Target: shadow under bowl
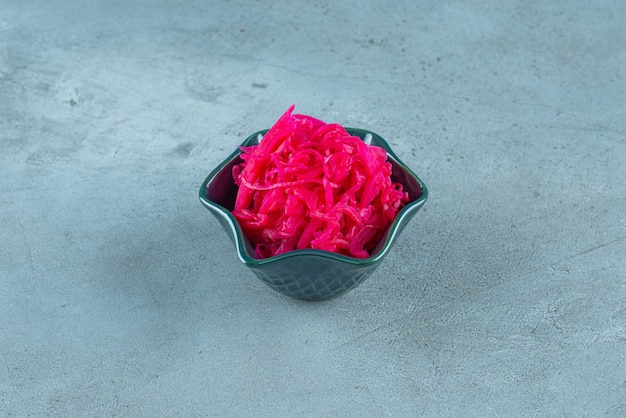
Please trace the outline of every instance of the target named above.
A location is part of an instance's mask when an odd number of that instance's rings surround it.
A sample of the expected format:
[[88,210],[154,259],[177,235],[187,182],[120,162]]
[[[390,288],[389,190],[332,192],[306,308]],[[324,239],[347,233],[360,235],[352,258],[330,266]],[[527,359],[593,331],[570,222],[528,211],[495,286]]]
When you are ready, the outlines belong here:
[[[327,251],[312,249],[295,250],[268,258],[257,258],[253,246],[247,238],[238,222],[232,213],[238,189],[233,179],[232,167],[242,162],[239,148],[209,174],[200,187],[199,197],[201,202],[217,219],[234,243],[239,259],[264,283],[279,293],[302,300],[323,300],[342,295],[362,283],[380,264],[409,221],[426,202],[428,194],[426,186],[393,152],[385,140],[371,131],[353,128],[345,128],[349,133],[371,144],[385,149],[392,167],[392,180],[401,183],[404,189],[409,195],[409,201],[400,211],[368,258],[358,259]],[[258,144],[267,130],[262,130],[251,135],[240,145],[245,147]]]

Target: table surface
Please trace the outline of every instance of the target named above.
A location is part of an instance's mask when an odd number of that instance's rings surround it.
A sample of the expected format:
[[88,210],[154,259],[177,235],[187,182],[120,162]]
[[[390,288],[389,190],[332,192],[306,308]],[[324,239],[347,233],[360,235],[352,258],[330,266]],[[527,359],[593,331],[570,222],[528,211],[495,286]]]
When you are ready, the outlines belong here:
[[[0,416],[626,416],[626,1],[372,1],[218,2],[0,1]],[[269,127],[293,103],[299,113],[379,133],[430,188],[429,202],[411,221],[380,268],[359,287],[339,298],[317,303],[298,302],[271,291],[238,261],[230,239],[197,198],[204,177],[252,132]]]

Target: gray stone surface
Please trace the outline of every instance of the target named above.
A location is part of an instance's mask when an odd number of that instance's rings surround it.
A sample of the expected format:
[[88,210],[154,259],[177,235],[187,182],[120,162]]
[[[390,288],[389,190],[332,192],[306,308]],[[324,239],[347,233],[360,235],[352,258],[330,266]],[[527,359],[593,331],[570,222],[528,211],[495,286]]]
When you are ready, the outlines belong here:
[[[0,1],[0,416],[603,416],[626,417],[626,3],[621,1],[310,1],[150,2]],[[197,199],[199,184],[249,133],[267,127],[293,102],[300,113],[380,133],[429,187],[430,197],[424,209],[413,219],[380,269],[360,287],[341,298],[319,303],[302,303],[271,292],[237,261],[231,241]]]

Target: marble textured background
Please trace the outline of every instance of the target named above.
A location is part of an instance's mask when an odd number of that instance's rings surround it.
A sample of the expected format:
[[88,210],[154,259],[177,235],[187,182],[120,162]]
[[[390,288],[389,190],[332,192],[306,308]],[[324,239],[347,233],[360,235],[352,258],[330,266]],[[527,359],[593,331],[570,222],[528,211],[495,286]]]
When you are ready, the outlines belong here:
[[[618,1],[342,1],[185,1],[0,1],[0,416],[626,416],[626,3]],[[273,293],[239,263],[230,240],[197,199],[199,184],[249,133],[268,127],[293,102],[300,113],[380,133],[430,188],[429,202],[410,224],[382,266],[363,285],[343,297],[322,303],[302,303]]]

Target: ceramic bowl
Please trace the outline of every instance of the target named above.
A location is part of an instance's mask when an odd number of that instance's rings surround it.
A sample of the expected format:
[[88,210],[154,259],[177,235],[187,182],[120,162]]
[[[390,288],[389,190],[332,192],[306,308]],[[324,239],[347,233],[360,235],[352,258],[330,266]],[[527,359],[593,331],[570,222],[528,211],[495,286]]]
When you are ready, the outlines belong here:
[[[346,128],[349,133],[359,137],[365,142],[384,148],[392,165],[392,180],[402,184],[409,195],[409,201],[398,214],[368,258],[358,259],[326,251],[311,249],[296,250],[267,258],[256,258],[253,246],[246,237],[240,225],[232,213],[237,191],[232,175],[232,167],[241,162],[239,148],[209,174],[202,184],[199,193],[200,201],[217,219],[234,243],[239,258],[260,280],[279,293],[302,300],[323,300],[341,295],[356,287],[372,274],[389,252],[402,231],[409,221],[426,202],[428,194],[426,186],[393,152],[385,140],[371,131],[353,128]],[[250,135],[241,145],[246,146],[258,144],[267,130],[263,130]]]

